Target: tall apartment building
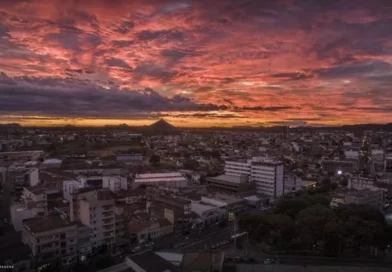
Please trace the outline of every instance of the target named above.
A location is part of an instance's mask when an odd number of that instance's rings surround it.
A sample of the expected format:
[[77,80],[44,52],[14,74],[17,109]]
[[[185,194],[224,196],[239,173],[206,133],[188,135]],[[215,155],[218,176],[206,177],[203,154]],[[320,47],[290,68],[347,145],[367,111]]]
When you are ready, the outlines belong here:
[[29,246],[33,257],[34,257],[34,265],[37,266],[50,263],[55,260],[61,260],[62,265],[66,265],[77,261],[78,246],[77,241],[78,237],[77,224],[69,221],[59,216],[47,216],[43,217],[37,217],[23,221],[24,227],[22,231],[23,242]]
[[261,157],[256,157],[247,160],[237,161],[225,161],[225,174],[229,176],[243,176],[248,177],[249,181],[255,183],[256,187],[256,193],[264,195],[274,199],[284,194],[284,167],[283,163],[274,161],[267,158]]
[[259,194],[265,195],[271,198],[276,198],[282,196],[284,193],[284,166],[281,162],[265,161],[260,161],[252,164],[251,175],[251,181],[255,182],[256,188],[256,192]]
[[115,238],[115,201],[111,193],[108,189],[100,189],[79,194],[78,199],[78,211],[77,213],[78,219],[83,225],[87,226],[91,229],[92,233],[91,239],[93,248],[97,248],[104,245],[108,245],[113,243]]

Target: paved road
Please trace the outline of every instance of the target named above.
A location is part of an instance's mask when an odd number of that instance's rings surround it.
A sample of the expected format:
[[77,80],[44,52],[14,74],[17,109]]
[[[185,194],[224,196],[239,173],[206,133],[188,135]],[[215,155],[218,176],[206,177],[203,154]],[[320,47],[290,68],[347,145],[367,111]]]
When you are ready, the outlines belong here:
[[218,242],[225,239],[229,239],[234,232],[234,222],[230,222],[227,227],[221,228],[217,226],[213,226],[207,229],[202,230],[199,235],[198,230],[193,230],[189,235],[175,238],[171,235],[155,240],[155,244],[154,249],[158,250],[167,249],[192,249],[204,249],[206,244],[213,244],[214,242]]

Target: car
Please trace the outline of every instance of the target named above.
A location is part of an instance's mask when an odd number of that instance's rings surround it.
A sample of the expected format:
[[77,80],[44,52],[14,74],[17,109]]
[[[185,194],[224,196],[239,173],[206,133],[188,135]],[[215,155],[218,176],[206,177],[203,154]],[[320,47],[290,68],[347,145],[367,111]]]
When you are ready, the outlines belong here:
[[134,247],[131,251],[132,251],[132,253],[138,252],[141,248],[140,246],[139,246]]
[[264,259],[264,264],[272,264],[275,262],[271,259],[266,259],[265,261]]

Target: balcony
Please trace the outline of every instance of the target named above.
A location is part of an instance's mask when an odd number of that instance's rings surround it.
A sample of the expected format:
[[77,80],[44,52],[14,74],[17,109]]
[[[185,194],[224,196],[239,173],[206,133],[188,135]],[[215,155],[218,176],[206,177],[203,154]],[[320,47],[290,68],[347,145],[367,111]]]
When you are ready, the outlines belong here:
[[109,224],[110,222],[110,224],[115,223],[114,218],[105,218],[101,220],[103,221],[102,222],[105,226],[105,224]]
[[103,210],[107,210],[108,211],[113,210],[114,206],[115,205],[109,204],[111,205],[103,205],[102,208]]
[[115,216],[113,215],[115,214],[111,211],[106,211],[108,212],[103,212],[102,215],[104,218],[111,217]]
[[114,228],[114,224],[105,224],[107,225],[103,225],[103,229],[106,230],[113,230]]

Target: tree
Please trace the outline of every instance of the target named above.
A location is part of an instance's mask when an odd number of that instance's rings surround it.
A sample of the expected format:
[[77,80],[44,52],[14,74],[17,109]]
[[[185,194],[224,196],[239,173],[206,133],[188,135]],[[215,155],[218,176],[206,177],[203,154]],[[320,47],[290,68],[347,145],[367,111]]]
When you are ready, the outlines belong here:
[[154,165],[159,165],[160,163],[160,157],[159,155],[155,155],[155,154],[151,156],[149,160],[150,163]]
[[269,225],[269,231],[268,235],[272,245],[274,245],[276,249],[280,249],[284,250],[288,249],[289,246],[296,235],[296,230],[295,221],[291,217],[287,215],[277,214],[266,215],[266,220]]
[[308,203],[302,198],[299,199],[295,198],[282,198],[282,199],[278,201],[274,209],[273,213],[278,214],[282,214],[287,215],[293,218],[295,218],[299,212],[307,207],[308,207]]
[[332,210],[321,205],[317,205],[304,209],[298,214],[296,222],[299,229],[301,240],[304,244],[305,248],[312,249],[317,242],[325,240],[324,233],[324,229],[326,224],[334,219],[335,215]]

